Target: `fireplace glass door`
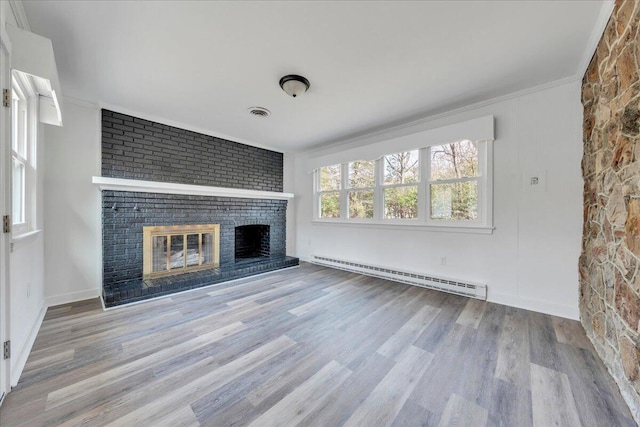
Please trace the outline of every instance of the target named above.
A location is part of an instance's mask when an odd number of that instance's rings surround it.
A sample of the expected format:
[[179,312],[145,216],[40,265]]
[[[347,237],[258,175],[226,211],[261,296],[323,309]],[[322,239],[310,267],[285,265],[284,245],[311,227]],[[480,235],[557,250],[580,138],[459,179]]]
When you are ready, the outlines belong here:
[[143,248],[144,254],[143,265],[144,277],[149,278],[195,270],[217,267],[219,263],[219,224],[209,224],[207,225],[170,226],[157,226],[143,227]]

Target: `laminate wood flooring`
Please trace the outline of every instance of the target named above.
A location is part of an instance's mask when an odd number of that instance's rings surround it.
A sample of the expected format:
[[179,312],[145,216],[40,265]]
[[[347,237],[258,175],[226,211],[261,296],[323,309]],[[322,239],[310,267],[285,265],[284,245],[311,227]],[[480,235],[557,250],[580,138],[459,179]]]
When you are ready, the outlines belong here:
[[19,383],[0,408],[0,425],[5,426],[337,426],[634,426],[629,410],[578,322],[303,263],[298,267],[103,312],[98,299],[49,308]]

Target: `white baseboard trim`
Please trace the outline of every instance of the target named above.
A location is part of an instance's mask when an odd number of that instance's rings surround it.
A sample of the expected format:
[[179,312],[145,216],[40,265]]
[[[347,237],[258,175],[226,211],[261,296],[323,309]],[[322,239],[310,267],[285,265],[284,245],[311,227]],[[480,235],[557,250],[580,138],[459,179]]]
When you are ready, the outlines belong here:
[[489,292],[488,301],[499,304],[528,310],[541,313],[565,318],[573,320],[579,320],[579,311],[577,298],[575,306],[572,305],[560,304],[553,302],[529,298],[508,294],[492,292]]
[[64,294],[57,295],[46,297],[46,303],[47,307],[51,307],[63,304],[65,304],[88,299],[96,298],[100,296],[100,290],[96,289],[91,289],[89,290],[77,291]]
[[35,322],[32,326],[26,341],[23,346],[16,354],[15,359],[13,355],[10,360],[15,360],[14,362],[11,367],[11,387],[15,387],[18,383],[19,379],[24,368],[40,328],[48,307],[45,300],[43,303]]

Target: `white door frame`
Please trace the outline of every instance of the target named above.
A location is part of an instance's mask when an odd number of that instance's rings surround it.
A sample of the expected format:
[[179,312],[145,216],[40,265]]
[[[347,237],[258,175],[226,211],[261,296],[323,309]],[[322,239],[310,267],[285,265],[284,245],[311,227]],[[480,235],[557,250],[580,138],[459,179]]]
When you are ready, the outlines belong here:
[[[10,366],[10,359],[4,360],[2,352],[2,343],[10,339],[10,317],[9,313],[10,307],[9,267],[10,245],[10,234],[4,234],[0,228],[0,399],[8,393],[11,387]],[[10,177],[11,152],[10,139],[11,109],[0,106],[0,216],[9,215],[11,206]],[[10,68],[10,58],[11,46],[3,24],[0,33],[0,89],[11,89]],[[0,23],[5,23],[4,15],[0,19]]]

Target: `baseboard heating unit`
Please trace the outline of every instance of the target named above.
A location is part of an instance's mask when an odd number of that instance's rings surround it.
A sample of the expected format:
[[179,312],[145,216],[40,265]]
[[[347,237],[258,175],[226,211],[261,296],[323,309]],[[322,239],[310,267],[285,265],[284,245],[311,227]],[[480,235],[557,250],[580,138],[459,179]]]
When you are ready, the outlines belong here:
[[433,276],[412,272],[398,270],[337,259],[314,255],[311,261],[316,264],[334,268],[389,280],[407,284],[446,292],[454,294],[483,300],[487,300],[487,285],[454,279]]

